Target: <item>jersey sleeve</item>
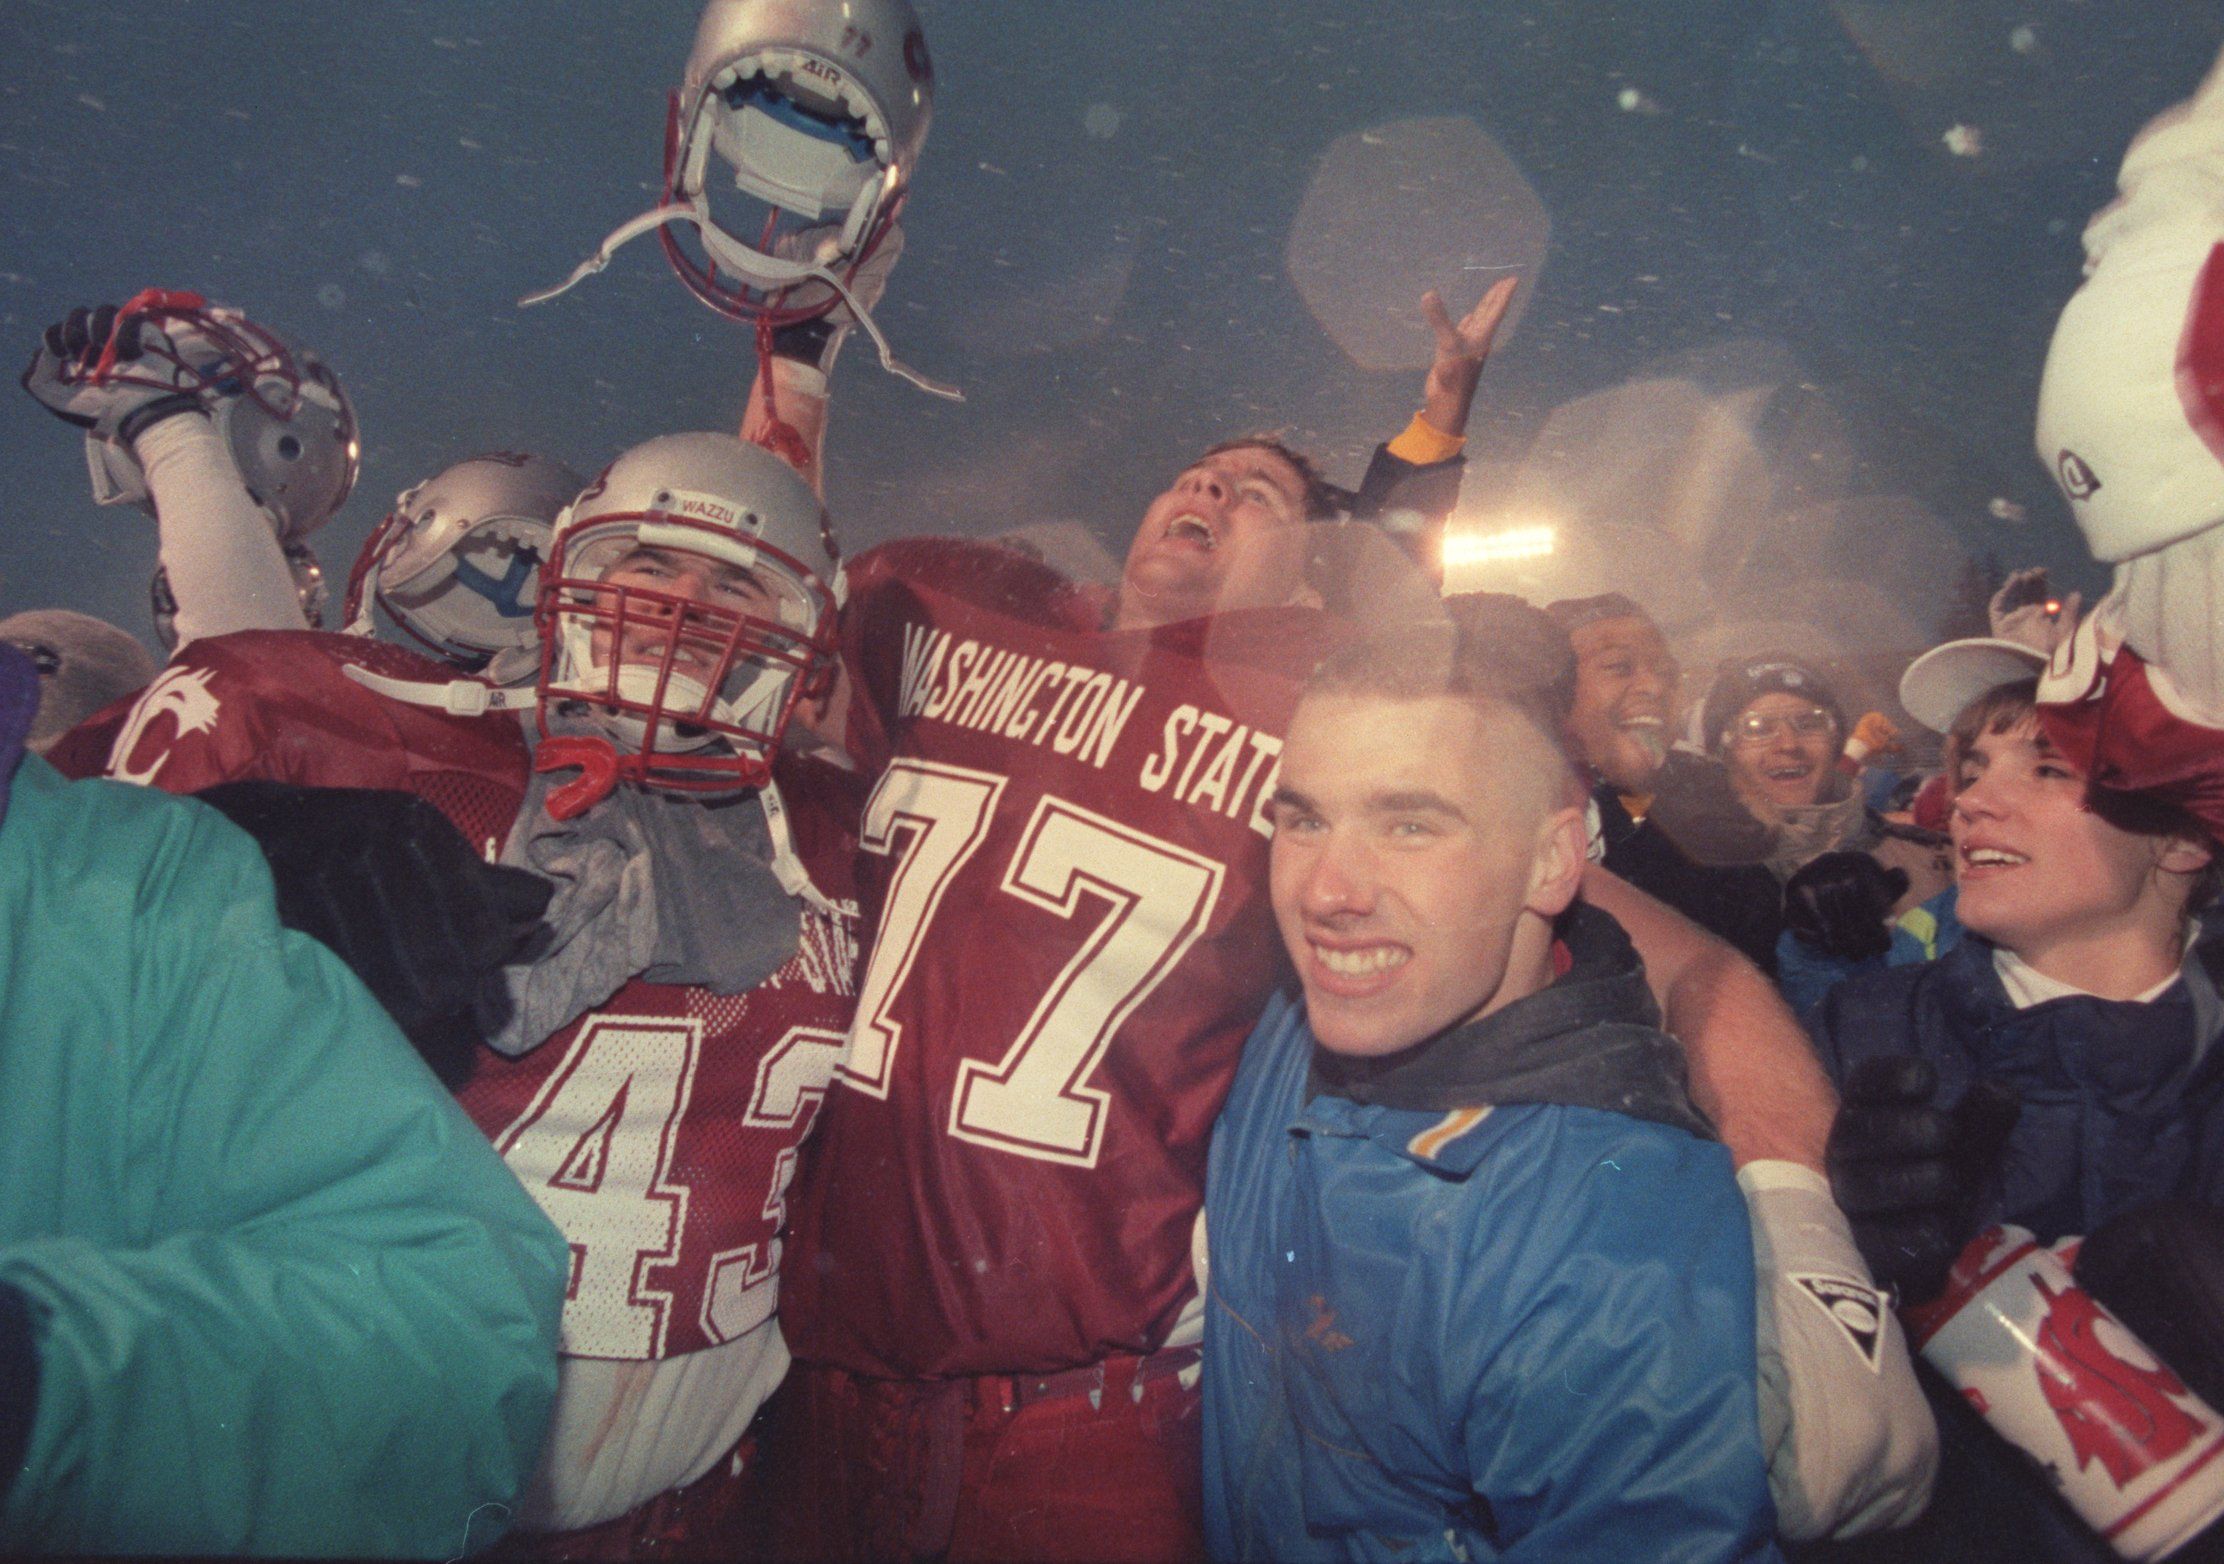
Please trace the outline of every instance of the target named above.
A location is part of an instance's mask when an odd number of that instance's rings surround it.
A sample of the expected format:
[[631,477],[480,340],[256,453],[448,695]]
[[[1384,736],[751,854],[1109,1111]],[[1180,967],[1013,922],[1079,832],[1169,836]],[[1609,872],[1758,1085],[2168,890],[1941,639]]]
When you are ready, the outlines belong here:
[[1473,1388],[1456,1406],[1474,1490],[1489,1506],[1505,1561],[1623,1558],[1704,1561],[1775,1559],[1773,1520],[1757,1425],[1752,1255],[1743,1208],[1721,1148],[1663,1129],[1587,1114],[1591,1128],[1563,1132],[1535,1150],[1552,1161],[1545,1207],[1508,1215],[1527,1226],[1523,1259],[1510,1267],[1475,1249],[1453,1294],[1461,1319],[1494,1323],[1451,1341],[1449,1383]]
[[360,985],[320,946],[277,925],[269,878],[251,844],[210,810],[178,807],[135,885],[122,878],[95,927],[115,927],[129,969],[127,1026],[111,1076],[126,1107],[108,1133],[140,1170],[125,1185],[148,1204],[132,1221],[154,1237],[137,1245],[57,1232],[0,1245],[0,1279],[31,1301],[42,1373],[26,1462],[0,1514],[0,1547],[83,1552],[459,1555],[490,1540],[533,1466],[554,1388],[557,1318],[568,1260],[559,1236]]

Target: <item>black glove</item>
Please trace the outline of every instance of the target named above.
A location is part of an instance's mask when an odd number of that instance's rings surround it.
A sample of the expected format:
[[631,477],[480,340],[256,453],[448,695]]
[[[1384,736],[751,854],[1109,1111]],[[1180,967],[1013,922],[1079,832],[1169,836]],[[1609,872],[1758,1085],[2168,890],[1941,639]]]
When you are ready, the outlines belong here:
[[1890,949],[1890,933],[1885,921],[1892,906],[1908,891],[1910,880],[1904,869],[1886,868],[1865,852],[1838,851],[1822,854],[1791,875],[1784,888],[1784,925],[1802,944],[1849,962],[1881,957]]
[[2014,1090],[1995,1080],[1979,1080],[1950,1111],[1932,1105],[1937,1079],[1933,1064],[1912,1054],[1865,1058],[1854,1066],[1841,1087],[1842,1105],[1827,1142],[1826,1161],[1834,1196],[1851,1223],[1857,1244],[1878,1284],[1896,1289],[1905,1303],[1922,1304],[1938,1294],[1956,1257],[1975,1232],[1978,1204],[2001,1163],[2022,1105]]
[[2213,1406],[2224,1407],[2224,1211],[2193,1200],[2165,1200],[2137,1207],[2109,1219],[2083,1239],[2074,1271],[2079,1282],[2136,1333],[2184,1382]]
[[539,932],[552,886],[527,870],[486,864],[440,810],[416,796],[398,791],[304,787],[248,780],[211,787],[196,795],[256,839],[276,881],[279,916],[286,926],[316,938],[342,958],[382,1004],[444,1083],[454,1088],[468,1078],[481,1037],[470,1007],[488,977]]

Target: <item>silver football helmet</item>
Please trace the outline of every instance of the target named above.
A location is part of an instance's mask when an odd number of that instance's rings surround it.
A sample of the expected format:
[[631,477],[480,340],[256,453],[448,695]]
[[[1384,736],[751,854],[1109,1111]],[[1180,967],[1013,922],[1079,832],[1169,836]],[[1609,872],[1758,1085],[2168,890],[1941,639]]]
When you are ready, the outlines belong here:
[[[554,297],[605,265],[617,247],[653,229],[678,276],[702,302],[730,318],[779,326],[806,321],[845,304],[878,347],[884,367],[938,395],[958,395],[895,362],[884,337],[848,286],[858,269],[887,242],[910,185],[932,116],[933,72],[922,28],[909,0],[709,0],[667,119],[662,201],[620,227],[560,285],[524,297],[525,305]],[[748,210],[714,210],[714,197]]]
[[[213,422],[247,490],[283,542],[305,538],[333,516],[352,490],[358,474],[360,449],[353,407],[333,372],[315,354],[294,348],[235,309],[206,303],[195,294],[148,291],[124,307],[144,319],[146,347],[138,360],[106,363],[93,371],[111,380],[193,395]],[[143,471],[128,442],[91,433],[86,437],[95,498],[101,504],[133,503],[153,509]]]
[[780,459],[727,433],[688,433],[655,438],[621,455],[557,521],[552,555],[542,572],[537,615],[545,652],[537,692],[540,727],[578,744],[583,715],[597,755],[581,764],[615,779],[684,792],[726,792],[764,785],[799,700],[831,687],[835,652],[838,560],[826,514],[812,490]]
[[564,463],[531,454],[494,452],[456,462],[402,494],[362,548],[349,578],[344,609],[346,633],[370,635],[375,603],[407,635],[441,658],[474,672],[485,669],[502,683],[529,681],[537,667],[539,641],[533,618],[541,567],[551,550],[555,520],[584,484]]
[[[671,115],[664,176],[668,199],[708,207],[713,178],[730,170],[731,184],[778,216],[790,215],[804,225],[835,224],[810,260],[847,274],[881,242],[912,176],[931,121],[933,78],[924,36],[909,0],[710,0],[702,15]],[[762,313],[767,296],[798,282],[792,258],[775,255],[755,228],[739,233],[715,220],[700,228],[705,258],[689,256],[669,226],[659,233],[666,254],[692,291],[714,308],[741,318]],[[832,306],[833,290],[807,281],[777,303],[778,312],[804,319]]]

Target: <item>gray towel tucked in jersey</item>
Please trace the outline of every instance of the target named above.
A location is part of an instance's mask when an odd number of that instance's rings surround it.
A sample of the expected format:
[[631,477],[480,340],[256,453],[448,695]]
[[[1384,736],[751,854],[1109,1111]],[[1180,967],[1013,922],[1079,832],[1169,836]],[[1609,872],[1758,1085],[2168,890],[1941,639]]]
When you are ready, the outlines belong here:
[[573,775],[535,773],[500,862],[532,870],[556,885],[545,919],[550,932],[530,960],[504,967],[478,1015],[489,1045],[508,1056],[521,1055],[637,977],[661,984],[696,985],[729,995],[751,989],[792,957],[800,945],[799,910],[773,874],[768,828],[753,792],[710,802],[624,784],[573,821],[555,822],[543,806],[548,793]]

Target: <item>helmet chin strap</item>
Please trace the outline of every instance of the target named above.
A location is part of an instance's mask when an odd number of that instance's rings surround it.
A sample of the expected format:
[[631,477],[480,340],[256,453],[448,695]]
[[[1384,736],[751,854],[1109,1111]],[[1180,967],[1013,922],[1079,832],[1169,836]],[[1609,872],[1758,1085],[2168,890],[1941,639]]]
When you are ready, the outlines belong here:
[[479,678],[466,677],[446,682],[404,680],[381,675],[353,663],[343,665],[342,674],[373,692],[407,704],[431,707],[459,716],[476,716],[486,712],[523,710],[534,705],[537,697],[533,686],[497,687]]
[[932,395],[955,401],[964,400],[962,390],[921,374],[896,359],[886,337],[840,276],[822,263],[777,257],[738,241],[717,226],[700,197],[690,201],[674,201],[654,207],[619,225],[561,283],[520,297],[519,307],[529,307],[557,297],[607,266],[616,250],[638,237],[674,223],[694,225],[707,253],[726,269],[773,286],[789,286],[806,281],[822,283],[834,291],[874,343],[883,369]]
[[811,881],[796,851],[783,800],[776,784],[769,774],[758,789],[758,797],[766,819],[772,856],[771,867],[784,890],[792,897],[802,900],[827,917],[855,916],[855,905],[838,904],[823,895]]
[[374,559],[356,581],[350,583],[350,595],[357,601],[356,613],[342,628],[340,634],[368,638],[375,636],[374,605],[382,570],[382,562]]

